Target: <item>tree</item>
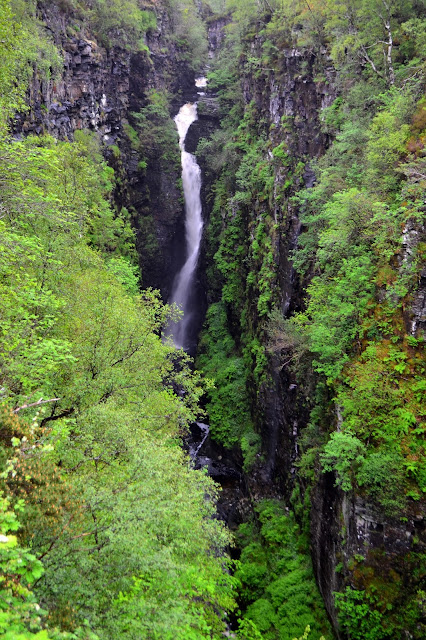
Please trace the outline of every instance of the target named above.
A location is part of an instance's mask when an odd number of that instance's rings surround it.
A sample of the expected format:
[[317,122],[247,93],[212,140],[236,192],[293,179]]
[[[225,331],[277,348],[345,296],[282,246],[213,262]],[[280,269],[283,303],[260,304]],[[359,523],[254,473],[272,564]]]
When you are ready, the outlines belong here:
[[78,628],[75,633],[63,633],[57,629],[47,627],[46,622],[47,611],[41,609],[31,588],[34,582],[40,579],[44,571],[42,563],[27,549],[20,546],[15,534],[20,525],[15,512],[23,511],[23,501],[18,501],[12,510],[9,499],[1,495],[0,502],[0,631],[4,640],[97,640],[97,636],[88,629]]
[[396,79],[394,62],[395,34],[398,30],[403,17],[410,17],[413,13],[413,3],[409,0],[367,0],[360,2],[352,0],[331,0],[328,4],[328,18],[326,28],[328,32],[332,37],[332,56],[337,63],[341,63],[349,56],[363,66],[368,66],[377,76],[385,81],[388,87],[393,86]]

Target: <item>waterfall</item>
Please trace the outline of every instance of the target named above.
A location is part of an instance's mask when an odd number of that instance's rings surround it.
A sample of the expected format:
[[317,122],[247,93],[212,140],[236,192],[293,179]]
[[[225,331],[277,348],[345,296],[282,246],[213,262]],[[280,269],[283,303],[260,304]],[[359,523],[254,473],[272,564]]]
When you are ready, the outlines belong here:
[[[185,150],[185,139],[190,126],[197,118],[197,103],[188,103],[183,105],[174,120],[178,129],[179,139],[179,146],[181,150],[182,178],[185,206],[185,218],[186,260],[182,268],[175,278],[169,304],[177,303],[183,312],[183,317],[176,323],[170,323],[166,330],[165,335],[171,337],[177,348],[188,349],[188,333],[191,321],[193,309],[191,309],[190,298],[193,286],[199,253],[203,226],[200,194],[201,186],[201,171],[194,155]],[[196,87],[201,88],[206,86],[205,79],[201,78],[196,81]]]

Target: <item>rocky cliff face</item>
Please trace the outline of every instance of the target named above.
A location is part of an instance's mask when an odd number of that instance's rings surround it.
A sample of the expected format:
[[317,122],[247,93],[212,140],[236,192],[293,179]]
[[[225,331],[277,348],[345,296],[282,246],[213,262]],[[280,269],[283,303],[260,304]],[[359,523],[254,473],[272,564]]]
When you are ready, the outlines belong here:
[[[84,129],[96,132],[104,146],[104,153],[120,177],[116,196],[118,205],[130,209],[134,224],[144,284],[161,290],[164,300],[168,299],[175,274],[182,267],[184,239],[184,214],[182,192],[180,182],[180,164],[176,133],[176,145],[164,144],[161,140],[153,141],[149,148],[130,139],[132,134],[128,124],[136,126],[134,116],[147,106],[150,92],[166,93],[171,96],[170,117],[174,116],[185,100],[195,100],[195,74],[172,37],[173,27],[168,11],[157,4],[156,11],[157,27],[146,34],[147,50],[133,51],[117,46],[108,49],[100,43],[78,15],[72,15],[60,5],[42,2],[39,6],[39,16],[52,37],[63,58],[63,69],[61,75],[49,81],[42,80],[36,69],[30,85],[28,100],[30,111],[17,117],[14,129],[15,135],[22,135],[48,133],[60,139],[72,139],[76,130]],[[189,144],[194,151],[199,137],[208,135],[217,124],[217,114],[210,112],[207,99],[206,113],[201,114]],[[223,37],[223,28],[228,19],[211,20],[209,28],[209,54],[212,58]]]
[[[310,161],[324,154],[331,141],[322,129],[320,119],[322,109],[331,105],[338,94],[334,71],[325,51],[315,56],[293,49],[283,50],[273,72],[260,66],[262,41],[255,38],[248,46],[242,64],[242,86],[245,105],[254,105],[258,120],[258,134],[266,139],[270,149],[283,148],[286,154],[285,165],[274,169],[274,197],[268,202],[252,202],[246,230],[247,244],[253,239],[256,217],[269,215],[279,230],[271,233],[276,279],[273,286],[284,316],[303,308],[304,283],[299,283],[288,256],[296,246],[301,227],[297,205],[290,198],[302,187],[311,187],[315,182],[315,175]],[[416,568],[419,556],[425,549],[425,524],[422,503],[412,503],[402,518],[389,517],[377,504],[372,504],[360,490],[357,494],[345,493],[335,486],[335,475],[320,473],[304,507],[310,509],[312,555],[317,580],[337,636],[343,637],[339,629],[333,594],[349,585],[360,592],[377,584],[391,607],[406,606],[401,602],[412,602],[421,582],[422,569]],[[298,456],[299,440],[309,420],[308,402],[299,390],[292,374],[278,355],[269,355],[266,380],[253,393],[256,421],[262,437],[264,462],[257,465],[247,479],[250,495],[257,497],[271,496],[274,490],[289,500],[292,492],[299,482],[295,465]],[[423,271],[414,297],[405,311],[406,330],[419,337],[425,326],[425,284]],[[424,231],[416,224],[404,230],[404,250],[400,257],[401,265],[410,259]],[[250,328],[260,326],[258,311],[252,304],[249,310]],[[306,489],[301,482],[301,494]]]
[[[303,305],[303,288],[296,275],[289,260],[290,252],[295,248],[301,229],[298,209],[290,199],[299,188],[312,186],[316,180],[309,161],[321,156],[328,147],[330,139],[321,129],[320,118],[321,110],[331,105],[337,95],[334,79],[334,71],[324,50],[320,57],[305,54],[295,48],[282,51],[278,70],[273,74],[245,74],[242,83],[244,100],[247,105],[253,101],[265,120],[264,128],[268,133],[271,148],[283,145],[290,160],[289,165],[276,168],[274,176],[274,192],[276,196],[270,206],[273,219],[279,227],[279,233],[274,238],[273,252],[276,269],[275,291],[279,297],[283,315],[287,317]],[[258,397],[257,410],[261,426],[262,438],[267,454],[262,474],[266,483],[276,481],[286,495],[290,495],[294,479],[294,463],[298,454],[298,438],[300,430],[307,418],[303,400],[299,397],[295,381],[287,369],[271,356],[269,363],[269,382],[262,385]],[[254,40],[249,53],[254,56],[259,55],[262,42]],[[291,180],[284,197],[277,197],[289,179]],[[299,172],[294,170],[299,163]]]
[[[407,332],[414,336],[426,338],[426,268],[423,268],[419,275],[419,280],[417,288],[411,301],[405,311],[405,323]],[[399,267],[403,269],[406,264],[411,264],[416,251],[420,242],[424,241],[426,234],[425,225],[409,221],[403,230],[403,251],[399,261]]]
[[[150,153],[130,139],[129,123],[135,124],[131,116],[147,106],[149,91],[170,92],[178,106],[194,88],[194,73],[183,59],[178,47],[171,39],[172,27],[167,11],[157,7],[157,28],[146,35],[147,51],[132,51],[116,46],[106,49],[87,28],[77,16],[71,16],[56,4],[40,4],[39,15],[63,57],[64,64],[61,76],[47,82],[41,80],[36,70],[30,85],[29,111],[17,118],[14,129],[15,135],[22,135],[48,133],[60,139],[72,139],[76,130],[85,129],[96,132],[104,146],[104,153],[120,177],[116,196],[119,207],[124,206],[131,212],[136,233],[144,284],[161,289],[164,299],[167,299],[174,275],[180,266],[177,248],[183,241],[183,209],[177,141],[174,149],[169,149],[174,159],[166,165],[157,162],[162,152],[160,145]],[[171,106],[173,116],[177,106]],[[142,158],[147,163],[141,167]]]
[[336,487],[333,474],[324,474],[311,494],[311,540],[313,563],[319,586],[338,638],[345,637],[339,632],[333,594],[349,583],[356,589],[362,591],[374,584],[386,594],[390,605],[398,607],[401,594],[407,602],[415,598],[422,572],[419,562],[420,554],[424,553],[425,522],[422,504],[413,505],[402,519],[388,517],[376,506],[365,500],[361,495],[345,494]]
[[72,15],[54,3],[40,3],[39,16],[63,57],[63,69],[60,76],[48,81],[42,80],[36,69],[30,86],[29,105],[31,110],[18,118],[15,127],[15,133],[38,133],[46,132],[58,138],[71,138],[76,129],[87,129],[97,131],[106,144],[112,144],[119,139],[125,122],[132,111],[136,111],[146,103],[146,92],[150,89],[169,90],[178,103],[181,96],[193,90],[194,73],[182,57],[178,46],[170,40],[173,28],[166,10],[160,7],[156,9],[157,27],[146,34],[147,50],[137,51],[118,46],[105,48],[78,15]]
[[45,132],[62,139],[72,138],[75,129],[86,129],[98,131],[104,142],[112,144],[119,136],[129,103],[129,76],[131,53],[117,47],[108,51],[100,45],[83,29],[76,35],[70,35],[69,24],[70,16],[53,4],[40,6],[40,17],[52,35],[56,46],[63,56],[64,64],[61,76],[50,81],[42,81],[35,71],[30,87],[29,105],[30,111],[17,120],[16,132],[39,134]]

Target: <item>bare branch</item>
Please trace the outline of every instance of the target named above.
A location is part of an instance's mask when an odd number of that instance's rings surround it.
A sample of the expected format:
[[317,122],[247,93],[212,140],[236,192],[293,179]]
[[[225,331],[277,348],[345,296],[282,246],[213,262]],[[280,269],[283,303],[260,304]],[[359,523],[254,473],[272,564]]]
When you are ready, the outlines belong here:
[[41,560],[52,550],[60,538],[69,527],[74,517],[74,516],[72,513],[68,521],[63,527],[59,534],[53,538],[53,539],[47,550],[42,553],[42,554],[38,556],[38,559]]
[[12,413],[17,413],[22,410],[25,409],[36,406],[45,405],[43,404],[49,403],[56,402],[60,400],[60,398],[55,398],[43,400],[43,398],[40,398],[37,402],[25,404],[21,406],[14,409]]
[[360,50],[365,61],[369,63],[376,74],[380,77],[384,78],[384,76],[377,68],[374,62],[370,57],[368,54],[364,45],[362,45]]

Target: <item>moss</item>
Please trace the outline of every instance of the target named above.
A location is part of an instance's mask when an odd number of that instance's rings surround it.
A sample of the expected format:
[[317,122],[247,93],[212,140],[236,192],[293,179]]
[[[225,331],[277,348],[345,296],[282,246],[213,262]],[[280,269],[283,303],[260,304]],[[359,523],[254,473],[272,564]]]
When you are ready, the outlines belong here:
[[424,622],[424,608],[422,592],[422,586],[426,572],[426,559],[424,554],[413,552],[403,555],[390,555],[380,548],[368,549],[366,557],[354,556],[347,565],[351,573],[351,587],[335,596],[342,628],[353,638],[379,640],[386,638],[402,637],[408,632],[413,639],[418,640],[422,639],[426,630]]
[[241,556],[235,576],[239,580],[243,619],[252,621],[265,639],[274,640],[291,640],[296,636],[302,635],[307,625],[311,626],[313,637],[317,637],[322,633],[329,640],[332,636],[314,579],[310,561],[308,547],[304,546],[303,539],[292,515],[278,501],[264,500],[255,505],[256,520],[241,525],[237,533],[237,539],[241,548]]

